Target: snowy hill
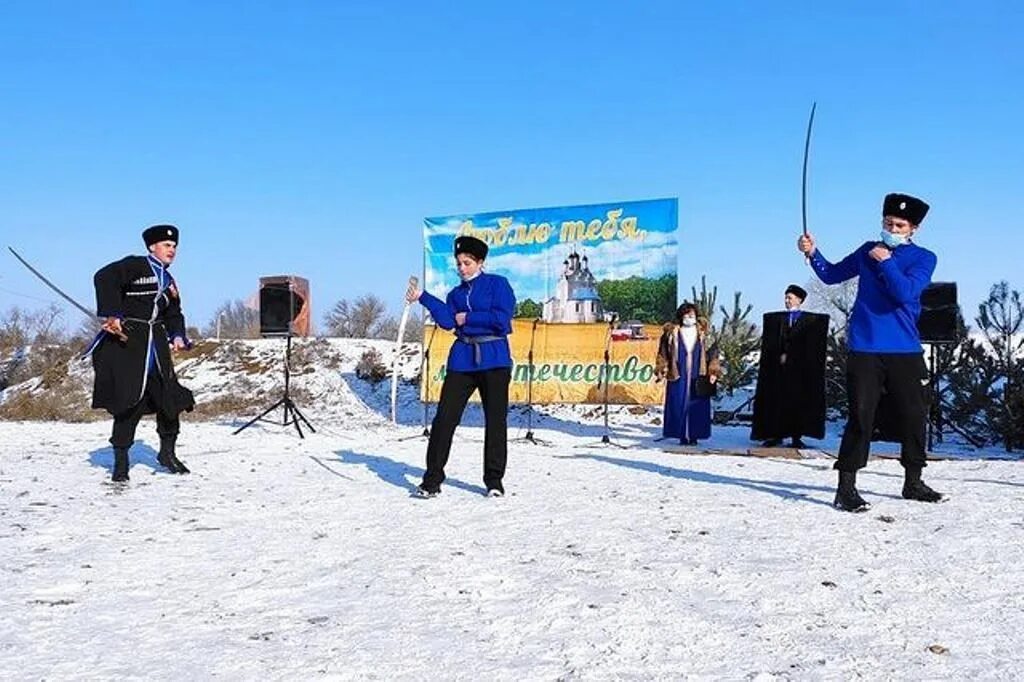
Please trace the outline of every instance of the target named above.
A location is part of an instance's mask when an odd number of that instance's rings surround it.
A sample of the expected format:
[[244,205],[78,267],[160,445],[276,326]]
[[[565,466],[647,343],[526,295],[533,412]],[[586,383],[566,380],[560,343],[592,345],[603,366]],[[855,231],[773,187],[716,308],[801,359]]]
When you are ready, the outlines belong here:
[[[330,419],[341,417],[379,425],[390,422],[390,372],[396,344],[385,340],[333,339],[294,339],[291,360],[291,389],[294,399],[307,416],[317,415]],[[200,342],[192,351],[176,356],[176,368],[182,383],[195,392],[197,411],[183,417],[187,423],[205,420],[233,421],[241,424],[275,402],[283,392],[285,343],[282,339],[241,340]],[[24,411],[24,418],[72,421],[107,420],[106,412],[88,410],[92,371],[89,361],[74,360],[59,367],[59,380],[43,382],[37,377],[0,392],[0,407],[15,405]],[[599,405],[555,405],[534,408],[533,426],[566,429],[575,433],[601,436],[603,413]],[[398,423],[422,425],[424,410],[417,393],[421,356],[419,344],[404,344],[399,355]],[[653,435],[660,423],[660,408],[637,406],[611,406],[611,423],[639,437]],[[357,376],[359,360],[368,349],[378,351],[388,378],[377,383]],[[526,429],[526,406],[513,406],[509,427]],[[483,424],[480,408],[474,402],[468,409],[464,424],[475,425]]]

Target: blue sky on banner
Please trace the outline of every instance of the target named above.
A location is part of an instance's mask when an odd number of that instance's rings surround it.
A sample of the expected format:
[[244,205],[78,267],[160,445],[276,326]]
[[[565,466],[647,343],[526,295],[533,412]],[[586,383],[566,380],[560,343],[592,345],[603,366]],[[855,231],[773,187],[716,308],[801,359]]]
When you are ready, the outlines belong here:
[[[485,270],[509,277],[519,301],[529,298],[539,303],[550,297],[563,270],[563,263],[572,251],[588,257],[590,268],[597,280],[620,280],[635,276],[655,278],[676,272],[678,248],[678,199],[656,199],[588,205],[525,209],[427,218],[424,222],[425,238],[425,288],[440,297],[458,283],[452,253],[454,238],[469,220],[476,235],[491,243]],[[502,243],[492,243],[503,225],[507,227]],[[589,235],[577,232],[581,224],[591,228]]]

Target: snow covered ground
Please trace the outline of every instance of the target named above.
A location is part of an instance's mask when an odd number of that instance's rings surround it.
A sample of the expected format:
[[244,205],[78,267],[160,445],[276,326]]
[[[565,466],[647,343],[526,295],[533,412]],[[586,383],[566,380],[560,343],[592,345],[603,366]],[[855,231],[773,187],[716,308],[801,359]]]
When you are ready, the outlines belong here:
[[[862,494],[876,506],[864,515],[843,514],[830,508],[835,480],[829,459],[788,460],[668,453],[655,441],[657,412],[613,411],[614,438],[629,448],[600,447],[601,414],[588,408],[552,408],[536,433],[551,444],[511,443],[506,499],[483,497],[480,416],[475,408],[457,436],[444,494],[429,501],[409,496],[422,472],[425,445],[412,386],[403,386],[403,426],[386,422],[387,384],[375,389],[352,379],[343,365],[338,383],[317,383],[310,394],[334,397],[329,409],[305,409],[318,432],[303,439],[280,425],[260,424],[233,437],[240,420],[185,422],[178,452],[194,474],[167,475],[155,463],[156,434],[151,419],[141,424],[128,486],[110,486],[109,423],[0,423],[0,679],[681,679],[1020,679],[1024,674],[1020,632],[1024,631],[1024,474],[1018,461],[934,461],[925,480],[952,497],[946,504],[926,505],[901,500],[899,463],[877,459],[860,478]],[[748,446],[746,429],[716,427],[710,447]],[[510,437],[523,436],[523,416],[516,410]]]

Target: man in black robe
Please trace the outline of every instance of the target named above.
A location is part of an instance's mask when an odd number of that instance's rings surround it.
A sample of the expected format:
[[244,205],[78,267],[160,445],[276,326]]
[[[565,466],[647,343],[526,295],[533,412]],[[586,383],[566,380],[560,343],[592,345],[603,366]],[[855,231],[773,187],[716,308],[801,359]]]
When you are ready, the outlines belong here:
[[189,473],[189,469],[176,457],[175,446],[179,430],[179,413],[194,408],[193,394],[178,383],[169,351],[189,348],[178,288],[168,269],[176,255],[179,233],[174,225],[154,225],[143,232],[143,239],[149,251],[147,256],[129,256],[104,266],[94,276],[98,315],[104,319],[103,328],[90,349],[95,373],[92,408],[105,409],[114,417],[113,432],[110,441],[114,448],[113,481],[127,481],[129,468],[128,450],[134,442],[136,428],[143,414],[156,413],[157,429],[160,439],[158,462],[173,473]]
[[754,416],[751,439],[764,441],[766,447],[777,447],[789,437],[793,448],[806,447],[801,437],[823,438],[825,433],[825,362],[829,319],[827,315],[806,312],[799,310],[807,295],[805,290],[794,284],[786,289],[784,299],[786,311],[764,314],[763,331],[758,379],[754,403]]

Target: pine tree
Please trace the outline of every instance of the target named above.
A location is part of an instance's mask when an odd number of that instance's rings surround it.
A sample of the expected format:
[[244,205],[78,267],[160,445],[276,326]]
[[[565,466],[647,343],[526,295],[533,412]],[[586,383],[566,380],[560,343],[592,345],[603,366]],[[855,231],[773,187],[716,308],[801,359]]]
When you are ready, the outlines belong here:
[[[997,439],[988,420],[1000,378],[984,346],[968,334],[957,346],[941,346],[937,348],[935,375],[942,418],[936,424],[935,431],[941,434],[947,430],[957,433],[975,447],[982,447]],[[933,405],[933,418],[939,410]]]
[[1024,367],[1024,303],[1019,292],[1011,289],[1005,280],[992,287],[989,296],[979,307],[979,313],[976,320],[984,339],[1000,381],[994,388],[993,401],[988,412],[988,418],[994,433],[1002,442],[1008,452],[1024,446]]
[[712,287],[711,291],[708,291],[706,283],[706,276],[701,275],[701,292],[698,294],[696,287],[691,287],[692,297],[692,303],[698,308],[698,317],[706,321],[710,329],[714,334],[712,320],[715,310],[717,299],[717,286]]
[[844,419],[849,415],[846,381],[847,356],[846,334],[844,326],[830,324],[829,332],[826,342],[825,395],[827,409],[831,411],[830,417]]
[[724,373],[719,382],[719,389],[731,396],[736,389],[747,386],[756,380],[758,368],[753,359],[760,348],[760,333],[758,327],[747,319],[752,309],[752,305],[741,306],[741,292],[735,292],[732,312],[728,311],[723,305],[720,309],[722,315],[721,324],[714,333]]

